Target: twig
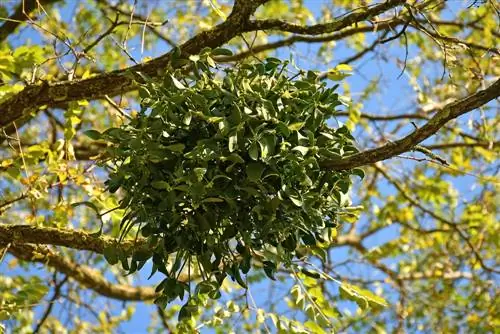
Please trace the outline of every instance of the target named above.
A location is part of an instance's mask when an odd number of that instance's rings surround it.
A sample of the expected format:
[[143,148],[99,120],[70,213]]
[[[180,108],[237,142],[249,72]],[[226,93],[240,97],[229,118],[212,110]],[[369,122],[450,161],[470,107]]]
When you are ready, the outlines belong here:
[[158,306],[156,308],[161,322],[164,328],[167,332],[168,333],[173,333],[173,332],[168,323],[166,319],[166,315],[162,307]]
[[60,297],[60,293],[61,289],[66,282],[68,281],[69,277],[67,274],[60,282],[56,283],[57,272],[54,272],[53,278],[53,282],[55,283],[54,293],[50,300],[46,309],[44,313],[38,322],[34,330],[33,329],[33,334],[37,334],[40,330],[50,314],[52,310],[54,304],[56,300]]
[[128,120],[132,120],[132,117],[130,116],[117,104],[107,95],[105,95],[105,100],[122,116],[128,119]]
[[104,32],[100,35],[92,42],[83,49],[83,53],[87,53],[93,48],[104,38],[113,32],[113,30],[119,25],[118,18],[119,20],[119,15],[117,14],[114,21],[112,21],[112,23],[110,27]]

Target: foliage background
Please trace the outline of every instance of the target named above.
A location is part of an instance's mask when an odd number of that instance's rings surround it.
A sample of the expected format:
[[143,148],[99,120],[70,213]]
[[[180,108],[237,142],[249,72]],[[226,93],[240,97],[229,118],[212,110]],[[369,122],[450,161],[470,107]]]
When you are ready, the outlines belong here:
[[[89,128],[101,130],[121,124],[138,111],[137,92],[130,92],[126,82],[101,73],[125,68],[136,63],[163,64],[156,59],[173,47],[225,20],[234,4],[221,1],[141,1],[126,3],[99,1],[25,1],[25,11],[32,12],[32,19],[17,14],[18,2],[1,3],[0,94],[1,125],[5,131],[1,146],[0,215],[1,274],[0,312],[9,319],[4,324],[19,331],[134,332],[174,330],[176,305],[161,311],[151,304],[156,276],[149,281],[141,274],[124,277],[119,267],[108,266],[101,255],[104,245],[119,234],[120,210],[104,215],[103,237],[88,235],[99,230],[100,223],[91,208],[70,206],[77,201],[92,201],[102,213],[115,207],[118,199],[102,191],[106,174],[91,161],[103,149],[82,135]],[[250,293],[245,293],[229,281],[223,299],[196,321],[224,333],[234,326],[253,332],[276,332],[277,320],[295,319],[311,332],[319,332],[331,322],[338,332],[491,332],[498,324],[498,234],[498,101],[494,101],[449,123],[423,144],[449,163],[448,167],[420,152],[404,153],[390,160],[365,167],[367,178],[352,191],[351,203],[363,206],[359,219],[343,225],[336,242],[310,259],[322,273],[385,297],[390,306],[382,310],[364,309],[340,297],[339,285],[331,280],[295,279],[293,273],[281,272],[279,283],[263,281],[264,273],[249,277]],[[325,23],[360,6],[371,5],[371,1],[271,1],[255,13],[257,19],[281,19],[298,25],[235,36],[228,44],[241,59],[220,59],[225,62],[245,59],[250,61],[272,55],[287,59],[291,53],[300,68],[327,71],[348,62],[354,71],[340,87],[353,103],[337,117],[354,131],[358,146],[363,149],[377,147],[411,133],[445,104],[488,87],[498,76],[498,7],[494,1],[407,1],[414,6],[422,6],[413,23],[404,28],[408,16],[402,6],[391,6],[374,26],[366,21],[317,37],[314,30],[301,30],[300,26]],[[79,79],[105,78],[102,85],[78,84]],[[15,109],[31,103],[37,107],[14,116]],[[211,43],[211,37],[206,33],[197,42]],[[38,85],[31,89],[15,95],[29,84]],[[15,32],[9,26],[22,20]],[[50,85],[71,80],[66,86]]]

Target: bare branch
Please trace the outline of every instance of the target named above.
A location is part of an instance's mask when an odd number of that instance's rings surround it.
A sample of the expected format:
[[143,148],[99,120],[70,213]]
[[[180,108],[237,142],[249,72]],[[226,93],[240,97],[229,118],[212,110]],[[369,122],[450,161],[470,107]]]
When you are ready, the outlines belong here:
[[149,300],[154,299],[157,295],[155,291],[152,287],[135,287],[113,283],[108,281],[97,271],[83,265],[80,265],[54,252],[45,246],[37,246],[26,244],[12,244],[9,248],[9,253],[18,258],[25,261],[41,263],[67,275],[87,288],[90,289],[103,296],[120,300],[137,301]]
[[493,142],[493,141],[490,142],[486,141],[483,141],[479,142],[466,142],[444,143],[428,145],[423,146],[428,149],[432,149],[443,150],[457,148],[466,148],[464,147],[470,148],[479,147],[489,149],[497,148],[500,147],[500,142],[498,141]]
[[465,279],[472,279],[473,277],[472,273],[466,272],[456,271],[452,271],[445,273],[438,273],[434,271],[426,271],[424,272],[417,272],[405,274],[401,274],[398,278],[405,281],[417,280],[432,279],[448,280]]
[[[277,49],[283,47],[289,46],[299,42],[310,43],[318,43],[341,40],[359,33],[364,33],[386,31],[391,31],[400,24],[405,27],[397,34],[389,39],[392,40],[400,37],[405,32],[406,27],[410,26],[418,30],[418,24],[411,24],[411,18],[403,17],[397,17],[393,19],[381,21],[375,21],[370,25],[351,27],[323,36],[311,36],[307,34],[294,35],[290,37],[274,42],[255,46],[250,50],[245,51],[235,55],[217,57],[216,61],[223,62],[230,62],[242,60],[254,54]],[[453,37],[438,36],[451,43],[465,45],[470,48],[498,53],[498,48],[482,46],[476,43],[467,42]],[[362,51],[344,61],[338,63],[348,63],[358,59],[368,52],[373,50],[379,44],[390,41],[386,39],[382,41],[377,40],[371,45]],[[322,27],[324,31],[329,30],[326,24],[316,26]],[[422,24],[423,20],[416,20]],[[448,22],[442,23],[447,24]]]
[[433,135],[443,127],[447,122],[473,110],[500,96],[500,78],[487,88],[457,101],[448,104],[439,111],[424,125],[405,137],[394,142],[390,142],[380,147],[364,151],[339,160],[326,161],[322,163],[322,167],[334,170],[342,170],[349,169],[385,160],[410,150],[416,145]]
[[458,226],[458,224],[448,219],[442,215],[438,214],[422,205],[421,203],[410,195],[402,185],[389,175],[387,171],[383,168],[381,164],[376,164],[375,167],[399,192],[409,203],[440,222],[448,226],[459,235],[460,238],[465,242],[472,252],[475,258],[480,265],[483,269],[489,272],[496,273],[500,273],[500,269],[490,267],[486,264],[481,255],[479,251],[471,241],[464,231]]
[[319,43],[339,40],[361,33],[373,32],[376,28],[376,31],[387,31],[398,25],[402,24],[402,21],[398,19],[384,22],[379,24],[372,25],[367,25],[350,28],[347,28],[338,32],[323,36],[318,36],[296,35],[271,43],[255,46],[251,49],[232,56],[221,56],[216,58],[217,61],[222,62],[228,62],[237,61],[249,57],[250,55],[272,50],[282,47],[289,46],[297,42],[312,43]]
[[259,30],[277,30],[281,31],[307,35],[317,35],[330,33],[341,30],[354,24],[364,21],[381,14],[392,8],[402,5],[407,2],[404,0],[389,0],[366,9],[362,9],[343,16],[333,22],[318,24],[310,26],[305,26],[294,24],[281,20],[256,20],[252,21],[244,27],[243,32],[247,32]]
[[0,43],[6,40],[10,34],[14,32],[17,27],[30,18],[30,14],[36,9],[41,6],[52,4],[61,0],[21,0],[20,4],[16,10],[4,23],[0,28]]
[[57,272],[53,275],[54,291],[53,295],[50,299],[46,309],[45,310],[43,314],[37,323],[37,324],[33,331],[33,334],[37,334],[40,330],[52,311],[54,304],[54,303],[60,296],[61,290],[63,286],[67,281],[69,277],[65,276],[61,281],[57,282],[56,280]]
[[109,1],[99,0],[97,2],[116,12],[127,16],[142,21],[145,26],[159,38],[167,43],[172,46],[176,46],[176,43],[174,41],[159,30],[158,27],[166,24],[169,20],[165,20],[159,25],[148,23],[147,17],[145,17],[139,14],[130,12],[121,8],[117,5],[113,5],[108,2]]

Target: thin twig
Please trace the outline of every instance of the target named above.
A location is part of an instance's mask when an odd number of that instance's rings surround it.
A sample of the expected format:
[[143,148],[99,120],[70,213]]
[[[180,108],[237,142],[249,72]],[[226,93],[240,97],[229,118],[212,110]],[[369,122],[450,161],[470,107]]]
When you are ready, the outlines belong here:
[[44,313],[41,317],[32,333],[34,334],[38,333],[47,319],[51,312],[54,304],[56,300],[60,297],[60,293],[61,289],[66,282],[68,281],[69,277],[67,274],[60,282],[56,283],[57,272],[54,272],[53,279],[54,284],[55,282],[54,292],[53,296],[52,296]]

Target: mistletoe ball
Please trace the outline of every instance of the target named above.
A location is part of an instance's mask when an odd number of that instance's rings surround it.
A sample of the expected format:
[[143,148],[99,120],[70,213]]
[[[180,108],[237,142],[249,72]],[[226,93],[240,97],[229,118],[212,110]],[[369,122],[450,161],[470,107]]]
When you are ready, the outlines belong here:
[[[122,233],[128,233],[134,225],[142,236],[160,242],[150,254],[156,267],[173,279],[182,268],[182,262],[192,259],[199,263],[205,282],[219,282],[228,274],[240,282],[240,272],[248,273],[253,255],[259,254],[267,274],[272,277],[277,260],[286,264],[294,258],[297,248],[321,242],[324,229],[335,228],[342,194],[348,191],[350,184],[349,176],[357,171],[333,172],[322,168],[320,163],[325,160],[338,159],[357,152],[350,131],[344,126],[334,128],[327,125],[341,103],[334,87],[327,87],[313,71],[291,74],[286,62],[271,57],[262,62],[219,69],[211,57],[229,51],[218,49],[175,61],[190,66],[191,74],[171,69],[161,82],[146,78],[140,90],[142,105],[141,113],[129,123],[119,128],[109,129],[99,136],[113,144],[109,150],[109,161],[115,168],[106,184],[110,192],[123,191],[121,207],[127,210],[121,225]],[[177,262],[169,266],[166,258],[173,253],[177,254]],[[266,258],[264,249],[273,249],[275,256]]]

